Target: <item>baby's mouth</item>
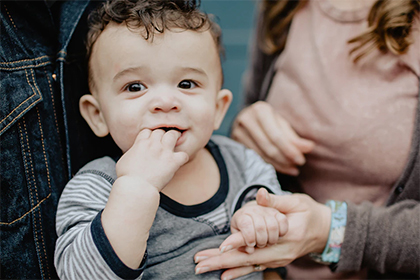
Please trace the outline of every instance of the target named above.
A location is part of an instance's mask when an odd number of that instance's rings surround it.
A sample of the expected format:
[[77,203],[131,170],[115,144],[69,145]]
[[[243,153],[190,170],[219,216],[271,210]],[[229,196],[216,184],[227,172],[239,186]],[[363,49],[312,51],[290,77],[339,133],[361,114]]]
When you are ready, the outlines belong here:
[[167,132],[171,130],[174,130],[180,132],[181,134],[186,131],[186,129],[182,129],[175,127],[158,127],[152,130],[160,129],[165,130],[163,131]]

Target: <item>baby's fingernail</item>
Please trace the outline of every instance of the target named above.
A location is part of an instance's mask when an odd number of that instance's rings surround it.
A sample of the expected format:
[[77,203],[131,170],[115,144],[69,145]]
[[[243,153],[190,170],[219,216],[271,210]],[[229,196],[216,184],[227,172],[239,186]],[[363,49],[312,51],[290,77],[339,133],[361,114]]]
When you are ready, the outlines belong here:
[[208,258],[208,256],[196,256],[194,259],[195,263],[197,263]]
[[221,253],[229,251],[232,249],[232,246],[230,245],[226,246],[223,246],[220,250]]
[[223,277],[223,279],[221,280],[231,280],[232,278],[232,276],[230,275],[228,276]]
[[199,274],[207,272],[209,269],[208,267],[197,267],[195,270],[195,274]]

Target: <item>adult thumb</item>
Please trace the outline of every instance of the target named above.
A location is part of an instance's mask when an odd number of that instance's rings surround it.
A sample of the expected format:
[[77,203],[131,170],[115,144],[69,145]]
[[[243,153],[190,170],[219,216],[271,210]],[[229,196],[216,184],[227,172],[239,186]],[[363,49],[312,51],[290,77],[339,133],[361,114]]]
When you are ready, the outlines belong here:
[[260,188],[257,193],[256,200],[258,205],[266,207],[270,207],[276,209],[280,212],[284,214],[285,214],[289,213],[294,211],[293,210],[298,204],[296,197],[292,195],[279,195],[269,194],[268,191],[264,188]]

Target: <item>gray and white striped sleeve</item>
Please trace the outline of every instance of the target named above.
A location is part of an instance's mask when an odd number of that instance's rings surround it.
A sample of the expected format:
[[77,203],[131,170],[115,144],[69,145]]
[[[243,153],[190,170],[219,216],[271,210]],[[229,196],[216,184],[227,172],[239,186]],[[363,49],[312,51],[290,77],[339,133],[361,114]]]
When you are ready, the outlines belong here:
[[100,175],[87,172],[76,175],[66,186],[60,198],[57,211],[56,222],[56,227],[58,238],[56,245],[54,262],[60,279],[124,279],[128,278],[133,279],[140,279],[145,265],[145,260],[139,269],[134,270],[124,265],[113,250],[104,232],[101,222],[101,214],[106,204],[112,186],[110,182]]
[[250,149],[245,149],[245,157],[246,171],[244,174],[246,178],[246,185],[251,186],[263,186],[273,193],[279,195],[290,194],[282,190],[277,178],[276,172],[273,166],[265,162],[255,151]]
[[291,193],[282,190],[277,178],[276,172],[273,166],[267,163],[253,150],[249,149],[244,149],[244,158],[243,162],[244,166],[244,170],[242,174],[245,178],[245,184],[238,192],[235,198],[232,206],[231,213],[234,213],[245,204],[251,200],[255,200],[258,189],[262,187],[267,189],[271,193],[278,195],[287,195]]

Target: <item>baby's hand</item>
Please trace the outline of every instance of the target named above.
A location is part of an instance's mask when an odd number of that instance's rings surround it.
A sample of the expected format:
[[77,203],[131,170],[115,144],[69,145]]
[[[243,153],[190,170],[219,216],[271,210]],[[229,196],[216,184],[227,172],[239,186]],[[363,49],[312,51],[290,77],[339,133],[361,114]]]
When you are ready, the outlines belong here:
[[188,161],[188,155],[184,152],[176,152],[174,151],[177,140],[180,136],[180,132],[173,130],[166,131],[159,129],[153,131],[149,129],[143,129],[138,135],[133,145],[120,159],[117,163],[116,169],[118,177],[125,176],[129,176],[138,177],[140,181],[144,180],[161,191],[172,178],[177,170]]
[[232,235],[227,238],[220,246],[219,248],[222,253],[236,248],[245,247],[245,251],[248,253],[253,253],[255,246],[261,248],[270,245],[276,244],[280,236],[285,235],[288,229],[288,223],[285,215],[273,208],[260,206],[254,201],[246,204],[233,215],[231,223],[231,227]]

